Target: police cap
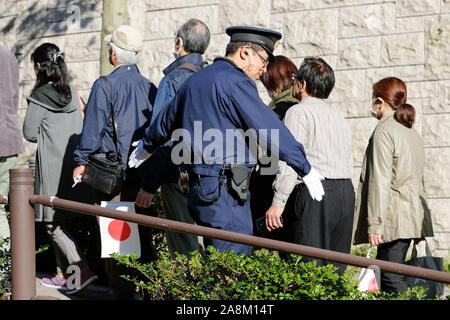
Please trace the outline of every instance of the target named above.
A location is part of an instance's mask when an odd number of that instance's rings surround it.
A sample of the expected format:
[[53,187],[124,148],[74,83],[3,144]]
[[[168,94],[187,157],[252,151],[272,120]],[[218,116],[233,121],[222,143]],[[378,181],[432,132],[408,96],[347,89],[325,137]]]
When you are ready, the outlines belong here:
[[276,49],[282,36],[282,34],[276,31],[260,28],[244,26],[233,26],[226,29],[226,33],[231,37],[230,42],[249,42],[257,44],[263,47],[267,51],[270,61],[274,59],[273,51]]

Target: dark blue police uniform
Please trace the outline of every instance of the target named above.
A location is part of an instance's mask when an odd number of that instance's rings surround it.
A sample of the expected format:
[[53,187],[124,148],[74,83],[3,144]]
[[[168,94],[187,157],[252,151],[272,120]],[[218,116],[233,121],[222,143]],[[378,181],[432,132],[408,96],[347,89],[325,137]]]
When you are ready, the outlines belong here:
[[[242,163],[251,169],[256,163],[256,159],[253,160],[244,136],[237,134],[233,139],[236,145],[245,145],[244,149],[230,147],[230,140],[226,136],[238,129],[246,130],[253,129],[259,139],[266,131],[268,151],[278,149],[280,158],[294,168],[300,176],[304,176],[312,169],[306,158],[303,146],[297,142],[290,132],[279,119],[275,113],[262,102],[258,94],[256,84],[228,58],[217,58],[214,63],[187,79],[174,98],[149,127],[143,140],[145,149],[150,153],[170,138],[175,129],[181,128],[187,133],[183,137],[183,142],[188,142],[191,163],[186,165],[190,173],[190,186],[188,203],[191,215],[198,224],[219,229],[252,235],[253,227],[250,209],[250,201],[240,202],[229,188],[229,176],[225,173],[228,163]],[[205,246],[212,245],[220,251],[232,250],[236,253],[250,254],[251,246],[214,239],[204,239]],[[215,140],[215,145],[223,148],[211,153],[211,140]],[[215,133],[215,138],[211,139],[208,133]],[[219,134],[224,138],[219,140]]]

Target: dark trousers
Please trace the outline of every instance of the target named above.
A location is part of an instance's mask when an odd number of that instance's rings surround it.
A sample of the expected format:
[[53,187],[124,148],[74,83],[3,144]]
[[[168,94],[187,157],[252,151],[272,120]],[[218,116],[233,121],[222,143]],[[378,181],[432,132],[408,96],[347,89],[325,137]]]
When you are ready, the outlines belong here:
[[[306,186],[302,184],[298,186],[299,189],[295,203],[293,214],[288,212],[286,217],[290,222],[284,225],[289,225],[291,238],[291,242],[307,246],[345,253],[350,253],[351,245],[354,211],[355,199],[354,188],[350,179],[338,179],[334,180],[326,180],[322,181],[325,192],[324,198],[320,202],[312,199]],[[301,261],[308,262],[316,259],[318,265],[325,265],[331,263],[338,267],[338,274],[342,275],[346,269],[346,265],[304,256]]]
[[[199,225],[249,235],[253,235],[253,227],[250,208],[250,202],[248,201],[243,204],[238,203],[235,197],[231,195],[226,184],[226,178],[203,176],[201,178],[193,176],[190,182],[190,191],[188,199],[189,212],[194,221]],[[240,253],[247,255],[251,254],[252,247],[248,245],[211,238],[204,237],[203,240],[205,250],[210,245],[219,251],[224,252],[233,250],[235,254]],[[220,184],[221,178],[223,183]],[[215,199],[215,201],[210,200]]]
[[[377,255],[376,259],[403,264],[412,239],[400,239],[390,242],[384,243],[378,246],[377,251]],[[390,293],[401,293],[406,292],[408,287],[407,283],[407,279],[406,275],[403,275],[386,272],[381,271],[381,290]]]

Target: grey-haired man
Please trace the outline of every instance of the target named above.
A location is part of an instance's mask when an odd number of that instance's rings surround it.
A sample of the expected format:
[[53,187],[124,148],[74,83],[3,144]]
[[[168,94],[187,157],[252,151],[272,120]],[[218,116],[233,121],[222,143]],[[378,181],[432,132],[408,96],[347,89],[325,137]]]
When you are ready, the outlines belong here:
[[[163,110],[172,99],[185,80],[198,71],[206,64],[202,56],[210,43],[210,30],[205,23],[197,19],[190,19],[179,27],[174,39],[173,55],[177,59],[162,71],[166,75],[160,82],[152,116],[152,123],[159,112]],[[149,160],[149,164],[145,182],[136,199],[136,204],[145,207],[150,206],[157,189],[161,185],[161,194],[164,204],[167,218],[178,221],[194,224],[194,220],[190,216],[188,208],[187,195],[183,193],[178,184],[179,178],[179,169],[171,162],[171,142],[157,149]],[[168,245],[171,255],[175,252],[187,255],[194,250],[203,250],[199,237],[192,235],[174,232],[166,232]]]
[[[74,153],[74,160],[78,165],[73,172],[73,178],[84,175],[89,155],[96,153],[119,153],[114,139],[115,135],[112,120],[112,104],[114,108],[118,130],[118,143],[124,166],[128,161],[128,156],[132,141],[143,136],[145,128],[150,122],[153,105],[157,90],[154,84],[141,75],[136,65],[143,47],[141,35],[135,28],[127,25],[121,25],[110,35],[106,36],[105,40],[110,47],[109,61],[115,68],[106,78],[110,85],[112,97],[110,97],[108,88],[104,78],[99,78],[94,82],[85,111],[85,117],[79,147]],[[113,299],[131,299],[133,295],[133,286],[128,282],[120,277],[121,272],[113,259],[104,259],[111,286],[113,290]],[[141,183],[141,174],[135,169],[127,169],[126,175],[120,195],[120,201],[134,201]],[[139,226],[142,252],[142,258],[154,258],[155,253],[149,238],[149,233],[147,227]],[[97,204],[103,201],[118,201],[119,196],[114,197],[95,192],[94,200]],[[137,208],[135,212],[145,214],[149,212],[143,208]]]

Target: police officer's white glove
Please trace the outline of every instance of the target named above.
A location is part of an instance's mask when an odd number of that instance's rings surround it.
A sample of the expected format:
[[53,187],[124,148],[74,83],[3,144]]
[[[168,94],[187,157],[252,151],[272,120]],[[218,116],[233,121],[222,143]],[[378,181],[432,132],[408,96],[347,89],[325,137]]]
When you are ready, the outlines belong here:
[[303,177],[303,180],[308,189],[309,192],[313,200],[321,201],[325,193],[321,181],[322,180],[326,179],[312,167],[310,171],[307,175]]
[[143,141],[139,140],[132,143],[132,146],[136,147],[134,151],[132,153],[129,158],[128,164],[130,168],[136,168],[140,166],[143,162],[149,158],[151,154],[146,151],[143,145]]

